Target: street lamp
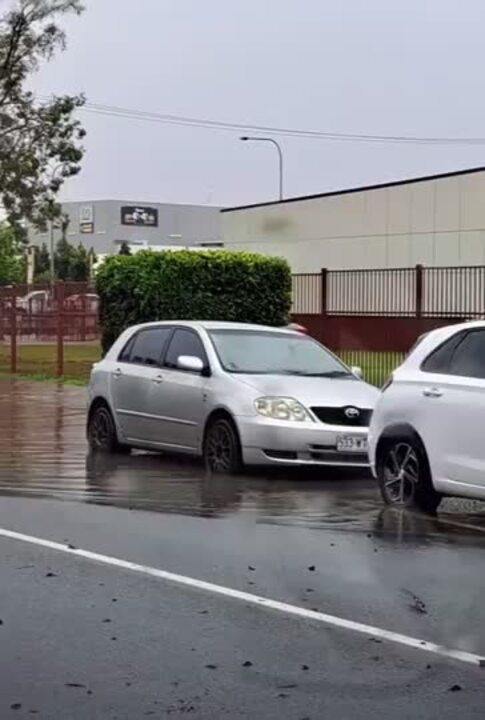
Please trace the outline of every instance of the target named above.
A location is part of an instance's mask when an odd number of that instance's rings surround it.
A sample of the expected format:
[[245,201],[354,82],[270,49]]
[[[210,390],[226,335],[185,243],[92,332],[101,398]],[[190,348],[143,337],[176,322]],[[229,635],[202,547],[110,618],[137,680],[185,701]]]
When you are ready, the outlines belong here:
[[277,149],[279,161],[279,199],[282,200],[283,198],[283,155],[282,150],[278,142],[272,138],[268,137],[248,136],[241,136],[240,140],[244,142],[251,142],[256,141],[271,143]]

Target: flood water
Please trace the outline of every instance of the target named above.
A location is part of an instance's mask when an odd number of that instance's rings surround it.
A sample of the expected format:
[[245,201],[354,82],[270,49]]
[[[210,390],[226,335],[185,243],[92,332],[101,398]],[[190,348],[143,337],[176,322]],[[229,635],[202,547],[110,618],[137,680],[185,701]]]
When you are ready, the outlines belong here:
[[34,497],[44,497],[167,513],[175,513],[217,518],[233,514],[252,513],[258,522],[298,525],[313,528],[359,532],[372,531],[385,536],[444,540],[448,542],[485,542],[485,504],[473,501],[447,500],[436,519],[384,509],[373,480],[368,473],[320,469],[281,469],[261,472],[253,471],[238,477],[213,476],[206,473],[201,462],[140,452],[125,456],[89,455],[85,438],[86,394],[84,389],[53,383],[31,383],[14,379],[0,381],[0,493]]

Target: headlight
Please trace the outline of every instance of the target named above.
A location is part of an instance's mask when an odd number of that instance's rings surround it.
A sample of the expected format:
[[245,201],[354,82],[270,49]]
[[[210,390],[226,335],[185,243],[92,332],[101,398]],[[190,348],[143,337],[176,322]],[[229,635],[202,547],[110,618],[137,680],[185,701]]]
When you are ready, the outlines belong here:
[[257,399],[254,404],[256,411],[261,415],[269,418],[285,420],[304,421],[311,419],[305,408],[297,401],[291,398],[279,397],[263,397]]

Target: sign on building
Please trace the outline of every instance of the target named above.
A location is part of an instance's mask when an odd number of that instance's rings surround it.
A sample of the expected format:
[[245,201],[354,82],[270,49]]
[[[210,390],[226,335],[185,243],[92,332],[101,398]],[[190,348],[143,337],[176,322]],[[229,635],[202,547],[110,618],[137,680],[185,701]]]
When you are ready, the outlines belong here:
[[94,207],[91,205],[80,206],[79,215],[79,225],[80,233],[85,234],[92,234],[94,231]]
[[149,227],[158,227],[158,212],[157,208],[136,206],[125,206],[121,208],[121,225],[127,225]]

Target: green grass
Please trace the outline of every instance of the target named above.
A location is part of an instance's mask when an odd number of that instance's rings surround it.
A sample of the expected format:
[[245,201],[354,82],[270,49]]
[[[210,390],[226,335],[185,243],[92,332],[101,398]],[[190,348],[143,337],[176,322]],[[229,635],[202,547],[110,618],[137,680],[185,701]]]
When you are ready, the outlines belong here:
[[[55,344],[34,344],[26,345],[20,344],[17,348],[17,376],[39,381],[56,379],[57,359],[57,350]],[[81,385],[88,383],[91,368],[93,364],[101,358],[101,349],[98,343],[80,343],[78,344],[66,344],[64,348],[64,381],[70,384]],[[0,346],[0,375],[10,374],[10,346]]]
[[[17,376],[39,381],[56,380],[56,344],[31,344],[18,346]],[[394,369],[403,361],[405,354],[397,352],[338,351],[338,354],[346,364],[362,367],[364,379],[374,385],[381,386],[386,380]],[[98,361],[101,356],[101,349],[98,343],[79,343],[77,344],[66,344],[64,350],[64,376],[63,381],[75,385],[83,385],[88,382],[92,364]],[[10,375],[10,346],[0,346],[0,376]]]

